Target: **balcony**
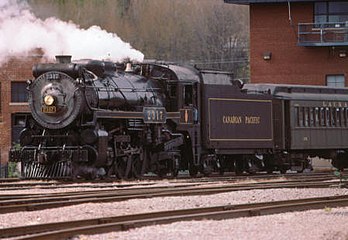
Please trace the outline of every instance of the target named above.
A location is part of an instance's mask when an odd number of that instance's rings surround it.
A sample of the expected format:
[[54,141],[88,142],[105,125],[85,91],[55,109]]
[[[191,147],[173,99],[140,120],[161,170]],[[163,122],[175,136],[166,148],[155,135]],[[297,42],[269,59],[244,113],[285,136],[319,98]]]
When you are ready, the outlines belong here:
[[325,46],[348,46],[348,22],[337,22],[333,23],[298,23],[298,46],[316,46],[320,47]]

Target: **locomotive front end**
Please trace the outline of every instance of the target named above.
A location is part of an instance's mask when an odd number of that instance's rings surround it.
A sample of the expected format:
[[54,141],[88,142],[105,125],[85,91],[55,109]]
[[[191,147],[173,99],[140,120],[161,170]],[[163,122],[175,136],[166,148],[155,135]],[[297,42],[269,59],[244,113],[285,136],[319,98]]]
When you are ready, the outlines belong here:
[[86,76],[85,76],[81,65],[69,62],[61,62],[49,64],[39,64],[33,67],[33,75],[35,79],[28,81],[28,102],[31,113],[31,118],[28,118],[25,128],[21,131],[19,139],[20,147],[13,147],[10,152],[10,161],[22,163],[22,177],[27,178],[59,178],[71,177],[73,173],[71,165],[73,160],[86,159],[90,158],[90,154],[86,148],[80,147],[79,133],[76,129],[76,123],[81,116],[81,114],[86,112],[85,89]]
[[[33,82],[29,82],[28,91],[29,89],[29,98],[28,98],[30,109],[35,120],[43,127],[49,129],[61,129],[70,125],[83,110],[85,105],[81,87],[81,81],[78,77],[79,68],[75,69],[76,73],[68,75],[66,72],[70,71],[74,71],[74,65],[59,65],[54,71],[43,72],[42,66],[38,65],[34,71],[35,75],[39,75]],[[76,78],[73,77],[75,74]]]

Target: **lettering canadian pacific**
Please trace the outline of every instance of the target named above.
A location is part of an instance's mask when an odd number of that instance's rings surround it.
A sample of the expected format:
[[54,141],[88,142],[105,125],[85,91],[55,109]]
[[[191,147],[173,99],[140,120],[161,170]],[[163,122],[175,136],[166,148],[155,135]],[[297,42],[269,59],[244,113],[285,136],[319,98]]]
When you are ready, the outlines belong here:
[[228,115],[224,115],[223,114],[222,119],[223,124],[260,124],[261,122],[261,117],[259,116],[242,116]]

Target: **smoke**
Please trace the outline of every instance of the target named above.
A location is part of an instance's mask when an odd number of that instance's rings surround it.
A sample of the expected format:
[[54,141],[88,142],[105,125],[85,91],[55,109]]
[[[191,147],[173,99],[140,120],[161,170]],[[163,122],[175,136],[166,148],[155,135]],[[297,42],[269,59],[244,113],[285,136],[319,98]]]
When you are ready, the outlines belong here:
[[0,0],[0,65],[6,61],[8,57],[22,57],[27,55],[34,50],[39,48],[44,51],[44,56],[50,59],[54,59],[54,56],[63,54],[72,55],[74,59],[83,59],[87,58],[96,59],[109,59],[115,61],[121,61],[127,58],[138,61],[142,61],[144,57],[142,53],[132,48],[129,43],[123,42],[116,34],[107,32],[98,26],[93,26],[87,29],[82,29],[77,25],[71,22],[65,22],[53,17],[42,20],[38,18],[30,11],[30,7],[24,1],[12,0]]

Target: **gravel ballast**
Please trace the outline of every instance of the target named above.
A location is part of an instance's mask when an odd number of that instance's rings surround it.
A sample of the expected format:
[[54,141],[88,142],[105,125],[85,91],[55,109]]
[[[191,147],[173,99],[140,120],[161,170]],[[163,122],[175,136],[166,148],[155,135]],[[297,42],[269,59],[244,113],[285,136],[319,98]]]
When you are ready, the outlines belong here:
[[289,213],[257,217],[232,219],[231,220],[213,221],[209,220],[201,221],[181,222],[165,225],[159,225],[129,230],[129,231],[89,236],[79,236],[74,239],[96,239],[125,239],[130,240],[149,239],[154,240],[171,239],[212,240],[224,240],[228,239],[245,240],[266,239],[285,240],[348,240],[348,208],[340,208],[338,209],[328,209]]
[[[220,221],[202,221],[180,222],[166,225],[146,227],[122,232],[96,236],[81,236],[75,239],[176,239],[184,238],[189,239],[344,239],[348,239],[348,208],[338,208],[336,209],[326,209],[273,215]],[[0,214],[0,228],[15,226],[83,219],[139,213],[177,209],[239,204],[316,197],[330,196],[348,194],[348,189],[329,188],[327,189],[274,189],[242,191],[200,196],[174,197],[169,197],[145,199],[135,199],[122,202],[108,203],[93,203],[45,210],[4,214]]]

